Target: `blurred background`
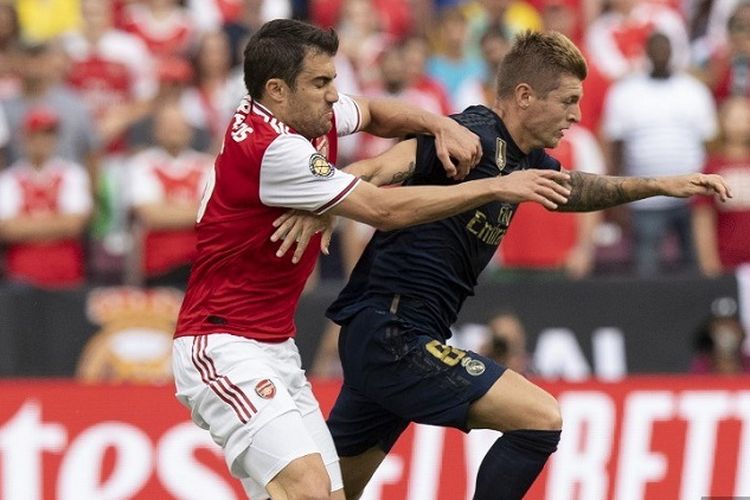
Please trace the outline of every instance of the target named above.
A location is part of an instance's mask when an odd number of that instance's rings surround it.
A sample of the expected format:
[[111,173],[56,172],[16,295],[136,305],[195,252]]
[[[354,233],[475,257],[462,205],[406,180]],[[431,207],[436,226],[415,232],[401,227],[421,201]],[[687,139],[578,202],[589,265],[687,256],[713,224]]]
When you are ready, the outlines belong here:
[[[249,36],[270,18],[292,17],[335,28],[340,37],[336,85],[345,94],[395,97],[445,115],[475,104],[492,105],[496,68],[520,31],[553,29],[570,36],[587,56],[590,74],[584,83],[583,118],[551,153],[570,169],[617,175],[664,175],[704,171],[723,174],[735,196],[724,205],[709,198],[682,200],[656,198],[594,214],[560,214],[524,204],[456,325],[452,344],[488,355],[534,379],[560,398],[566,425],[562,446],[529,498],[699,498],[706,495],[750,495],[750,266],[750,1],[741,0],[0,0],[0,401],[0,499],[241,498],[212,446],[187,425],[188,415],[171,398],[171,335],[193,255],[195,215],[204,179],[220,146],[226,125],[243,95],[241,55]],[[489,439],[414,425],[378,473],[366,499],[470,499],[472,477]],[[330,256],[321,257],[298,310],[298,345],[325,410],[329,407],[341,381],[336,346],[338,330],[323,317],[373,231],[365,225],[340,219]],[[357,133],[339,147],[340,166],[385,151],[393,141]]]

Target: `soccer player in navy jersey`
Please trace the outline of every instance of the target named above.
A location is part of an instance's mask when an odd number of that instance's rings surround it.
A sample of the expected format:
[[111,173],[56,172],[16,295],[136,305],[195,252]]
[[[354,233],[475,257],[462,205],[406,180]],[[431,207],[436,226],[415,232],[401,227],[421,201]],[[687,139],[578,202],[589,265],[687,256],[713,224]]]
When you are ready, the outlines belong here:
[[[345,381],[327,422],[340,457],[346,498],[357,498],[402,431],[411,422],[453,427],[466,431],[483,427],[504,432],[483,458],[476,481],[474,500],[500,500],[521,498],[539,474],[550,454],[556,450],[563,424],[556,399],[521,375],[479,354],[446,345],[451,326],[467,296],[472,295],[478,277],[495,252],[509,226],[520,198],[509,196],[445,219],[398,230],[376,232],[352,273],[349,282],[327,312],[328,317],[342,326],[339,347]],[[453,117],[480,137],[484,156],[466,179],[471,180],[511,175],[528,169],[561,170],[561,164],[543,150],[557,145],[566,128],[580,120],[581,85],[588,71],[583,56],[573,43],[558,32],[520,34],[498,71],[497,98],[494,107],[474,106]],[[615,177],[571,171],[569,185],[571,192],[566,202],[555,208],[562,211],[591,211],[657,195],[681,197],[715,194],[724,201],[731,194],[720,176],[698,174],[657,178]],[[434,138],[421,136],[401,143],[371,162],[402,166],[407,185],[449,185],[460,182],[447,177],[436,156]],[[357,174],[362,164],[353,164],[347,171]]]
[[399,176],[398,165],[372,164],[358,171],[372,182],[368,182],[334,167],[339,136],[362,131],[390,137],[413,133],[433,133],[449,175],[465,173],[480,158],[479,138],[454,121],[396,101],[366,99],[339,94],[334,83],[338,39],[335,32],[297,21],[282,19],[268,22],[252,36],[245,49],[244,74],[248,94],[241,101],[227,127],[222,146],[208,180],[197,216],[197,252],[175,330],[172,360],[178,399],[190,409],[193,422],[209,431],[214,441],[222,447],[227,466],[254,500],[266,498],[318,500],[343,498],[341,474],[333,441],[304,372],[295,341],[294,313],[301,293],[320,253],[321,235],[299,241],[312,243],[308,251],[278,258],[278,245],[272,241],[273,222],[289,208],[345,216],[388,230],[437,219],[520,192],[522,199],[535,200],[552,208],[568,199],[567,174],[553,171],[520,172],[514,175],[466,182],[453,186],[415,186],[396,190],[377,188]]

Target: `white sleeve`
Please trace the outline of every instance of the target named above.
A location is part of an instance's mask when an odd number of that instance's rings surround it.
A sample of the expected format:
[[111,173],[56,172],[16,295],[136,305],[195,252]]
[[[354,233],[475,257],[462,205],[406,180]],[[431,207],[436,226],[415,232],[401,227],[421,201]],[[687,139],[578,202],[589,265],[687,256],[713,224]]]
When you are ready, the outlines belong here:
[[341,202],[354,188],[360,179],[335,168],[324,156],[317,152],[310,142],[301,136],[294,134],[281,134],[268,147],[261,162],[259,195],[261,202],[266,205],[299,209],[320,214]]
[[0,220],[5,220],[17,217],[18,216],[21,203],[21,195],[17,184],[13,178],[8,172],[4,174],[0,174]]
[[361,113],[358,105],[354,99],[347,95],[343,94],[339,94],[339,100],[333,105],[333,109],[335,116],[335,120],[338,136],[343,136],[352,134],[358,131],[361,125]]
[[73,215],[88,214],[92,209],[92,196],[88,174],[84,168],[78,165],[69,167],[65,172],[59,201],[62,214],[69,215]]
[[135,207],[153,203],[157,203],[163,199],[163,190],[160,183],[153,173],[149,160],[144,154],[138,154],[132,158],[128,165],[130,173],[129,180],[129,198],[132,206]]

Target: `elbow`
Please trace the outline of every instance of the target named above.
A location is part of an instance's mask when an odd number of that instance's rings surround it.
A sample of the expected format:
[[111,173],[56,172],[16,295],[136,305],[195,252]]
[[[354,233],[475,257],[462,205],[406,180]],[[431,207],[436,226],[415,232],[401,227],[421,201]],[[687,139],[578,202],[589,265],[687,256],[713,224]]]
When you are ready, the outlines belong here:
[[399,229],[405,226],[393,211],[386,209],[379,209],[376,213],[370,223],[374,227],[378,230],[383,231],[390,231]]

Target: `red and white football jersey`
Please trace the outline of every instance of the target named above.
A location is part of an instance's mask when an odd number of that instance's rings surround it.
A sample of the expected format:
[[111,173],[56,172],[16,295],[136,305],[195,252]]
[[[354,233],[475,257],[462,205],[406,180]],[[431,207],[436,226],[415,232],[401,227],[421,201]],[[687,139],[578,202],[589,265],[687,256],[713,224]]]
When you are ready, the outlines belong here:
[[[174,205],[195,206],[199,201],[207,175],[211,167],[211,159],[208,155],[192,150],[185,150],[175,157],[158,147],[153,147],[136,154],[130,161],[129,167],[131,191],[130,198],[134,207],[158,203],[166,203]],[[148,230],[144,236],[143,269],[147,276],[152,276],[169,271],[192,261],[195,253],[196,239],[194,227],[182,229]]]
[[158,20],[147,6],[135,3],[125,7],[124,18],[122,29],[138,37],[145,43],[152,55],[158,58],[183,55],[187,53],[196,30],[188,13],[185,9],[177,6],[165,17]]
[[[52,159],[38,171],[22,159],[0,174],[0,220],[34,216],[88,214],[93,209],[88,175],[82,166],[60,159]],[[39,286],[70,286],[80,284],[84,278],[84,259],[81,238],[73,238],[46,242],[10,243],[7,248],[7,271],[10,278],[26,281]]]
[[[152,56],[142,41],[131,34],[118,30],[109,30],[94,45],[77,32],[64,37],[64,47],[71,60],[71,64],[68,70],[68,83],[79,92],[91,114],[97,120],[102,118],[111,107],[136,101],[149,99],[156,93],[157,87]],[[110,152],[118,152],[125,149],[124,137],[120,137],[107,146]]]
[[291,264],[292,251],[280,259],[275,254],[281,243],[272,243],[269,238],[275,229],[271,223],[290,208],[322,214],[340,202],[355,188],[360,179],[333,167],[337,150],[337,137],[356,132],[360,125],[360,112],[355,100],[342,94],[334,105],[333,127],[326,135],[310,141],[274,117],[268,109],[245,96],[225,133],[224,143],[208,182],[198,215],[198,251],[178,320],[175,337],[223,332],[264,341],[282,341],[295,335],[294,316],[299,297],[319,255],[320,237],[313,238],[299,263]]

